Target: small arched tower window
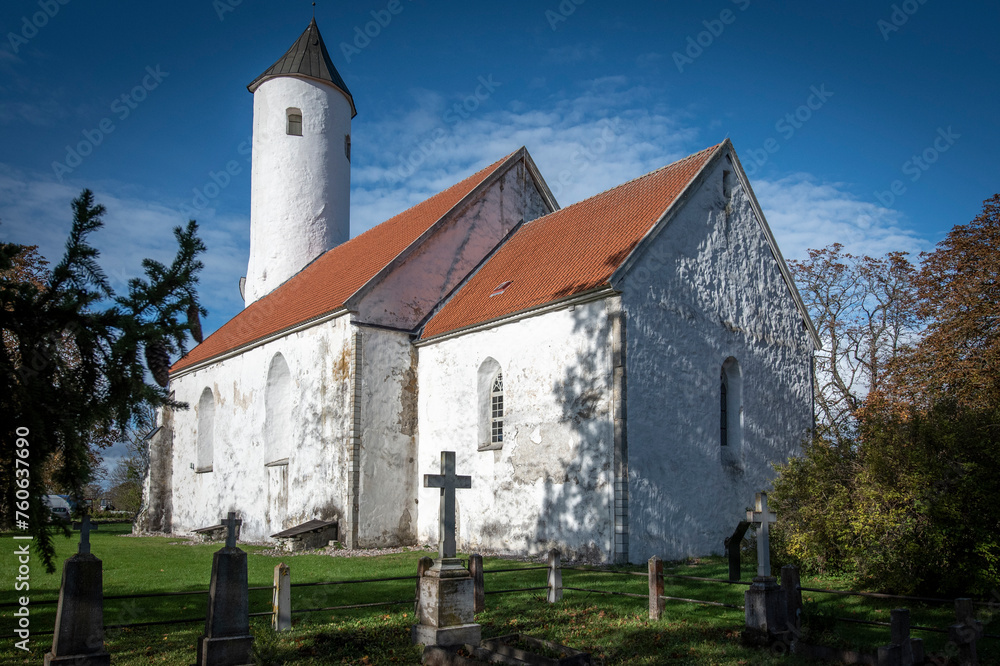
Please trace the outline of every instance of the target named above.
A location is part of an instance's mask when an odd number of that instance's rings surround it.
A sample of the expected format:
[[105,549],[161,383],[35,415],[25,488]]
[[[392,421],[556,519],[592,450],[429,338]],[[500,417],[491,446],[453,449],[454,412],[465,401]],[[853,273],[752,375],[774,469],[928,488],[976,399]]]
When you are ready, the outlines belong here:
[[268,371],[265,396],[264,461],[267,466],[287,465],[290,453],[294,421],[293,415],[294,403],[292,392],[293,384],[289,367],[282,354],[278,353],[273,357]]
[[300,109],[296,108],[288,108],[286,112],[287,121],[286,124],[286,131],[288,135],[299,136],[303,136],[302,127],[302,113]]
[[214,394],[211,388],[207,387],[202,392],[198,405],[197,447],[196,454],[196,464],[195,469],[196,473],[213,472],[214,452],[215,416],[214,412],[215,408]]
[[722,462],[727,466],[735,468],[742,468],[742,440],[743,420],[742,397],[742,380],[740,367],[738,361],[731,356],[722,364],[719,383],[719,408],[720,442],[722,453]]
[[487,358],[481,365],[477,373],[478,395],[478,450],[497,450],[503,447],[504,436],[504,423],[506,411],[503,374],[499,364],[494,358]]

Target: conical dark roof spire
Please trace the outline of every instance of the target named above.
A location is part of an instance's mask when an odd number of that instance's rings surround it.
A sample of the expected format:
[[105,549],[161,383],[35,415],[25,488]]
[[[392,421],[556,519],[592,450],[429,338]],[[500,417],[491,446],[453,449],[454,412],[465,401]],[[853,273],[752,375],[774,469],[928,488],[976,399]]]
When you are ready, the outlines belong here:
[[352,117],[357,114],[351,93],[333,64],[319,31],[315,18],[313,18],[306,30],[282,57],[253,81],[247,88],[252,93],[266,80],[283,75],[297,75],[324,81],[330,83],[344,93],[352,107]]

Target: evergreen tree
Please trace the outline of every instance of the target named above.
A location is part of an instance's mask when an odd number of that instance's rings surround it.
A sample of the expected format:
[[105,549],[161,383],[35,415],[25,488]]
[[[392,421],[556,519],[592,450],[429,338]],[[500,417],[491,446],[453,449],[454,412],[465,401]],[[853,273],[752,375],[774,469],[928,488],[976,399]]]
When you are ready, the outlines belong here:
[[[63,259],[42,279],[29,279],[17,271],[16,259],[26,253],[23,245],[0,243],[0,327],[4,343],[0,348],[0,407],[5,415],[0,428],[0,488],[6,501],[0,503],[0,524],[31,534],[48,571],[54,570],[51,526],[42,499],[46,492],[42,472],[51,471],[53,481],[79,497],[96,470],[90,442],[118,439],[145,406],[183,408],[167,394],[165,373],[171,354],[183,355],[188,333],[200,328],[196,316],[207,314],[198,301],[195,289],[202,264],[197,258],[205,249],[193,220],[174,231],[179,250],[169,267],[150,259],[143,260],[144,277],[129,280],[126,294],[116,296],[98,262],[98,251],[87,243],[88,236],[102,227],[103,206],[95,204],[92,192],[86,189],[72,202],[73,222]],[[147,367],[159,385],[146,382]]]

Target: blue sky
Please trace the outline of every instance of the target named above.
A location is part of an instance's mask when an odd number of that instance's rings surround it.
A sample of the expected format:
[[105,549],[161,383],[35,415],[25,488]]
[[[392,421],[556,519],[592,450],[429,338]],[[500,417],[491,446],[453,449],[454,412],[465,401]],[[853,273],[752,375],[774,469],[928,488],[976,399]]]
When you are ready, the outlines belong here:
[[[419,0],[361,0],[350,3],[319,0],[315,15],[331,55],[359,109],[352,128],[352,234],[357,234],[525,144],[563,206],[730,137],[786,257],[803,257],[806,249],[841,242],[854,252],[874,254],[931,249],[954,224],[969,222],[1000,187],[997,162],[1000,54],[994,37],[1000,9],[996,3],[931,0],[768,3],[758,0],[613,3],[601,0],[483,3]],[[245,86],[282,55],[308,25],[313,10],[309,1],[183,0],[167,3],[85,2],[81,0],[6,0],[0,14],[0,239],[39,245],[44,256],[57,261],[70,223],[70,200],[88,186],[108,208],[107,227],[93,239],[117,288],[137,272],[143,256],[172,257],[172,228],[194,216],[208,245],[201,291],[210,333],[242,308],[237,282],[246,271],[249,242],[250,170],[245,147],[251,131],[252,97]],[[235,177],[220,176],[232,160],[239,164]],[[456,103],[472,110],[456,114]]]

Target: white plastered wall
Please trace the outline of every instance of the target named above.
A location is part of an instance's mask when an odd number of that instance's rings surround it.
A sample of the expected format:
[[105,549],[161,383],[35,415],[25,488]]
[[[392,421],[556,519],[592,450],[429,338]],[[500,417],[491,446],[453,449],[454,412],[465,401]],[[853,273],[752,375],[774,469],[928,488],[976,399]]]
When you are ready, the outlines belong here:
[[[251,199],[251,237],[245,299],[247,305],[267,294],[325,251],[349,239],[350,232],[350,162],[345,154],[344,137],[351,132],[351,106],[343,93],[331,85],[301,77],[281,76],[264,81],[254,94]],[[287,112],[289,108],[300,109],[302,116],[302,136],[287,134]]]
[[[346,448],[349,437],[351,325],[345,315],[256,347],[235,356],[172,379],[171,387],[178,401],[189,403],[190,409],[173,412],[172,531],[182,534],[217,523],[229,511],[237,511],[243,519],[242,539],[261,540],[285,528],[316,518],[343,521],[346,496],[347,468]],[[292,376],[290,452],[288,466],[265,467],[265,389],[269,365],[278,352],[284,357]],[[199,397],[207,386],[214,393],[214,458],[211,472],[198,473],[190,467],[196,460]]]
[[[755,493],[769,488],[774,475],[772,464],[795,454],[812,426],[810,361],[813,345],[748,197],[736,178],[728,212],[723,190],[723,171],[736,171],[724,157],[618,284],[627,318],[627,380],[630,560],[638,563],[654,555],[667,559],[723,552],[723,543],[753,503]],[[742,386],[742,447],[725,453],[720,441],[720,371],[728,356],[738,360]]]
[[[439,490],[422,488],[423,474],[440,472],[440,451],[456,451],[457,474],[472,476],[472,489],[457,491],[458,525],[457,541],[459,549],[538,554],[557,546],[565,555],[610,559],[612,544],[612,449],[613,433],[612,408],[611,334],[606,301],[600,300],[504,324],[497,327],[419,346],[419,489],[418,532],[421,543],[437,544]],[[477,377],[480,366],[489,357],[498,362],[503,372],[505,393],[504,445],[500,450],[479,451]]]
[[362,377],[360,504],[359,509],[359,543],[366,548],[414,544],[416,531],[415,472],[416,465],[417,397],[416,352],[407,333],[358,325],[363,347]]

